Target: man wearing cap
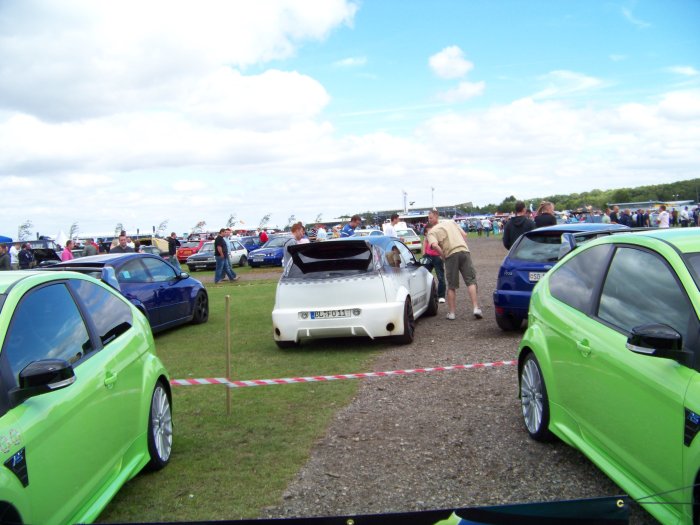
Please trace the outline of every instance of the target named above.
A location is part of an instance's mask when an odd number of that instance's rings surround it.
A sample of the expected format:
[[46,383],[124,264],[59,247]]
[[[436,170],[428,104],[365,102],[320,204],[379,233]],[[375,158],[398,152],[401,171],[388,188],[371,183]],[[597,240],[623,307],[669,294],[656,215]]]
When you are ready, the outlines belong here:
[[473,314],[476,319],[482,319],[483,315],[478,303],[476,277],[476,272],[471,260],[471,256],[466,241],[466,233],[452,220],[440,222],[437,210],[431,210],[428,219],[432,227],[427,235],[428,241],[432,249],[438,252],[445,262],[445,271],[448,291],[447,296],[448,311],[447,319],[452,320],[456,319],[456,290],[459,286],[459,279],[460,273],[465,283],[473,306]]

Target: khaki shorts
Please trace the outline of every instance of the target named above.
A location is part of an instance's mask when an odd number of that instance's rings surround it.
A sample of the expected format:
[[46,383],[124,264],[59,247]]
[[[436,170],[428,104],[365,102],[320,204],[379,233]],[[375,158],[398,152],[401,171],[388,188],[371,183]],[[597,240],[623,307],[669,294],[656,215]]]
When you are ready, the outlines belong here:
[[448,289],[455,289],[459,288],[459,275],[461,274],[467,286],[476,285],[476,272],[471,260],[470,252],[458,252],[445,259],[445,274]]

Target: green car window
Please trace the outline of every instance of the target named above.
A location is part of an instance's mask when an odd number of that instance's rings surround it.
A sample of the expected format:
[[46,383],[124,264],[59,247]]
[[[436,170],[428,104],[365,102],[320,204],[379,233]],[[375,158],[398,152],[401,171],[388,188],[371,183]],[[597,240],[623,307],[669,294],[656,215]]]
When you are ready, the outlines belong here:
[[683,336],[683,341],[687,341],[687,334],[692,310],[691,305],[670,267],[657,255],[641,249],[622,247],[616,250],[602,290],[598,314],[600,318],[627,332],[637,326],[650,323],[663,323],[672,327]]
[[38,288],[27,293],[15,310],[5,341],[2,353],[7,360],[14,379],[18,382],[18,374],[31,362],[47,359],[62,359],[72,364],[76,364],[87,353],[93,349],[85,323],[69,291],[62,282]]
[[611,245],[600,245],[592,248],[575,253],[571,258],[553,271],[549,278],[549,287],[551,295],[579,311],[590,312],[593,295],[607,266],[607,262],[612,248]]
[[71,285],[89,312],[98,332],[99,337],[103,346],[120,336],[130,328],[133,323],[132,310],[124,301],[95,283],[77,279],[71,281]]

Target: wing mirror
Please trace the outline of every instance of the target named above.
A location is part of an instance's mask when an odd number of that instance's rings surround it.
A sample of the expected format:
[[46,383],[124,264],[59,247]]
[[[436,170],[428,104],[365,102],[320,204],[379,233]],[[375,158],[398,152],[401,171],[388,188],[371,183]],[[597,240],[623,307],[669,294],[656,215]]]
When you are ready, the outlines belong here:
[[658,323],[642,325],[633,328],[626,344],[626,348],[631,351],[639,354],[662,358],[672,359],[686,366],[692,366],[692,353],[683,350],[683,343],[681,334],[671,327],[667,325]]
[[72,365],[65,360],[57,359],[49,359],[30,362],[19,374],[19,386],[11,390],[9,394],[13,406],[19,405],[28,398],[64,388],[74,383],[76,379]]

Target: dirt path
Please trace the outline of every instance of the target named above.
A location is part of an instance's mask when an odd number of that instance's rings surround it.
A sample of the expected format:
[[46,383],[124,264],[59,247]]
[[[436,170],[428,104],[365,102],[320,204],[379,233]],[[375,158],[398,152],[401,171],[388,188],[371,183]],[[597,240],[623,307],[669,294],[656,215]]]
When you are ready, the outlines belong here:
[[[392,512],[511,503],[584,498],[621,494],[621,490],[579,453],[560,442],[544,445],[531,441],[523,427],[517,395],[517,374],[513,366],[364,380],[354,401],[338,413],[324,437],[317,443],[308,462],[288,488],[280,505],[265,511],[265,517],[312,516]],[[469,241],[478,275],[479,296],[485,319],[478,321],[472,319],[464,286],[458,290],[458,318],[454,321],[445,320],[445,305],[441,305],[438,317],[419,320],[412,345],[387,348],[376,360],[372,369],[381,371],[515,359],[521,332],[505,334],[495,324],[491,294],[495,286],[498,267],[506,252],[498,239],[484,237]],[[656,523],[647,513],[633,507],[632,523]]]

